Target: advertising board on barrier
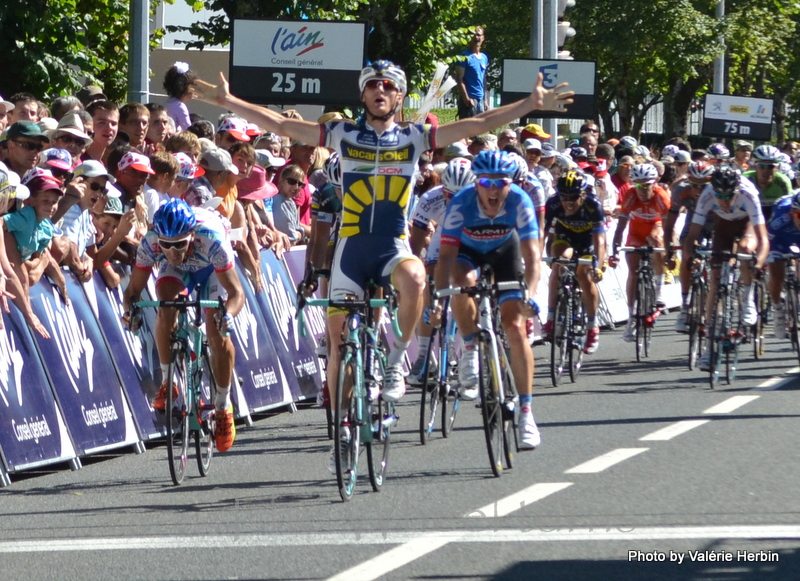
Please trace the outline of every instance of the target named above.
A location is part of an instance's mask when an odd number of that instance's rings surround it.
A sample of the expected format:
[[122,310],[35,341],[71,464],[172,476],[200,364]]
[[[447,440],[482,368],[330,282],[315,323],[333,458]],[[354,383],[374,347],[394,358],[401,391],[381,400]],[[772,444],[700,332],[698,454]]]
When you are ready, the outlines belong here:
[[[75,451],[30,330],[16,307],[12,305],[10,314],[2,314],[5,328],[0,330],[0,453],[7,472],[12,472],[76,458]],[[43,340],[43,344],[50,346],[47,340]]]
[[237,259],[237,271],[242,282],[245,298],[243,308],[234,320],[232,336],[236,352],[235,374],[240,378],[240,386],[250,411],[259,411],[293,402],[290,390],[285,388],[287,382],[284,376],[269,327],[252,286],[245,271]]
[[44,279],[30,289],[30,298],[33,310],[46,327],[52,338],[48,340],[36,337],[43,360],[78,454],[84,455],[112,448],[135,444],[140,441],[125,394],[98,323],[87,300],[82,287],[71,273],[64,271],[71,303],[65,306],[59,293],[49,281]]
[[256,297],[263,310],[264,319],[271,325],[270,332],[283,370],[288,377],[288,384],[293,396],[294,401],[315,397],[321,386],[322,375],[318,359],[315,352],[316,345],[313,336],[300,337],[296,316],[296,288],[285,265],[271,250],[261,250],[261,266],[266,282],[266,289]]
[[120,285],[114,289],[109,289],[100,276],[94,276],[92,283],[84,286],[88,300],[98,320],[103,322],[101,328],[109,347],[109,351],[117,367],[133,413],[143,439],[150,439],[163,436],[166,432],[163,415],[153,409],[150,403],[159,389],[161,381],[154,335],[149,331],[154,323],[155,313],[143,313],[144,319],[143,329],[137,334],[132,333],[123,327],[120,319],[123,313],[122,302],[123,289],[127,286],[129,275],[128,268],[116,263],[114,267],[121,279]]

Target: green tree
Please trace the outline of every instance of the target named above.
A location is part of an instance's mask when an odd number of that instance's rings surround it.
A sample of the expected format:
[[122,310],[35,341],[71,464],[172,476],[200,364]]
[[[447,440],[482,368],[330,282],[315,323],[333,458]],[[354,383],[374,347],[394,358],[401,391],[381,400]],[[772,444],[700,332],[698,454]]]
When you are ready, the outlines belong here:
[[252,18],[336,20],[354,20],[366,22],[369,33],[367,45],[367,59],[387,58],[404,67],[409,77],[411,88],[425,89],[437,61],[451,62],[455,55],[468,42],[471,35],[470,27],[452,26],[458,16],[471,10],[471,3],[467,0],[324,0],[318,3],[294,1],[288,4],[282,0],[208,0],[202,1],[186,0],[195,10],[206,9],[214,11],[223,11],[224,15],[215,16],[204,22],[196,22],[187,27],[169,27],[170,31],[186,30],[198,39],[187,43],[187,48],[202,48],[211,45],[227,45],[231,38],[231,21],[237,18]]
[[[87,82],[101,85],[110,98],[120,101],[125,100],[127,80],[127,53],[129,18],[129,0],[30,0],[23,2],[0,2],[0,68],[3,72],[0,82],[0,94],[7,97],[18,91],[28,91],[45,100],[75,92]],[[160,1],[151,0],[151,14]]]

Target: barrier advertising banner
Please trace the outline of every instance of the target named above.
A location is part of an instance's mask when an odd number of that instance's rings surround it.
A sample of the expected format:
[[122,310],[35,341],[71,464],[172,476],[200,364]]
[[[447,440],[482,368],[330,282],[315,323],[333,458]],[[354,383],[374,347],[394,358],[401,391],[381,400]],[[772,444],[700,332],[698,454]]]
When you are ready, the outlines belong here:
[[[239,384],[250,411],[260,411],[292,402],[292,393],[285,386],[287,382],[282,376],[280,360],[272,338],[273,337],[249,278],[237,259],[237,270],[246,296],[243,308],[234,320],[232,336],[236,352],[235,374],[240,378]],[[267,284],[261,294],[267,292]]]
[[70,272],[64,271],[71,304],[65,305],[55,287],[45,278],[29,290],[33,310],[47,328],[52,338],[48,340],[36,337],[42,359],[48,372],[78,454],[85,455],[98,451],[139,443],[139,439],[129,406],[97,320],[87,300],[81,285]]
[[2,314],[5,328],[0,330],[0,451],[6,470],[12,472],[76,458],[76,454],[45,370],[39,357],[34,339],[22,315],[15,306],[11,306],[11,313]]
[[[263,250],[261,254],[261,265],[266,283],[265,291],[256,296],[263,311],[263,317],[271,326],[270,331],[280,362],[282,371],[289,381],[283,383],[291,389],[294,401],[315,397],[322,384],[321,370],[315,351],[315,344],[313,336],[300,337],[296,316],[296,288],[284,263],[270,250]],[[312,334],[320,331],[315,329]]]
[[103,322],[101,330],[107,341],[110,352],[116,364],[133,413],[143,439],[151,439],[163,436],[166,432],[162,414],[153,409],[150,402],[154,399],[161,383],[157,352],[153,334],[149,331],[154,323],[155,312],[144,313],[145,328],[137,334],[133,334],[122,326],[120,319],[123,313],[122,302],[123,289],[127,286],[129,278],[129,269],[117,263],[114,267],[121,279],[120,285],[114,289],[109,289],[100,276],[94,276],[91,284],[84,285],[88,300],[98,320]]

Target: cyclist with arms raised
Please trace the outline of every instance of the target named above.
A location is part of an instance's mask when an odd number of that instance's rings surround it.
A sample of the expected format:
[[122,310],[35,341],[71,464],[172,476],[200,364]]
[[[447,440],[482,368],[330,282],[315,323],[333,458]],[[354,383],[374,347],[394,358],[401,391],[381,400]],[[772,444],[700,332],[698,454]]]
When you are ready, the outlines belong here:
[[[705,187],[698,201],[689,231],[683,246],[684,256],[691,256],[695,243],[700,237],[709,214],[713,211],[716,216],[712,241],[712,251],[732,251],[736,238],[740,238],[736,252],[744,253],[756,252],[756,259],[752,269],[743,264],[741,271],[741,283],[745,289],[745,294],[742,323],[747,326],[755,325],[758,315],[753,296],[753,271],[761,268],[767,257],[769,245],[765,223],[755,186],[748,180],[742,178],[738,170],[730,166],[724,166],[714,171],[710,184]],[[706,321],[709,321],[719,283],[721,259],[712,257],[712,274],[706,308]],[[708,371],[710,366],[710,349],[706,349],[698,364],[701,371]]]
[[[215,395],[216,421],[215,443],[219,452],[225,452],[232,446],[235,436],[230,387],[235,358],[234,344],[228,334],[234,318],[244,304],[244,293],[234,266],[234,253],[227,234],[228,229],[218,214],[201,208],[193,208],[179,198],[171,198],[155,212],[153,228],[146,234],[139,247],[129,283],[123,298],[123,323],[134,331],[138,326],[135,316],[132,321],[131,310],[146,285],[154,266],[159,266],[156,288],[158,300],[173,300],[201,284],[201,298],[211,300],[226,299],[226,314],[223,318],[218,309],[207,309],[206,314],[206,329],[211,356],[212,371],[217,383],[217,391]],[[170,355],[169,339],[177,317],[176,309],[159,308],[156,320],[155,336],[163,383],[152,405],[154,409],[164,411],[166,406],[167,390],[175,379],[167,377]]]
[[[572,93],[563,91],[563,84],[551,90],[544,89],[541,73],[527,98],[473,117],[437,127],[401,123],[401,107],[407,92],[407,83],[404,71],[389,61],[379,60],[363,69],[359,79],[360,97],[366,112],[357,124],[337,120],[321,124],[286,118],[267,108],[251,104],[230,94],[227,82],[220,72],[220,85],[215,87],[198,80],[208,93],[205,98],[246,118],[267,130],[307,143],[317,143],[338,152],[342,171],[343,208],[342,223],[332,265],[329,295],[331,299],[340,300],[348,296],[363,296],[365,283],[372,280],[380,284],[392,283],[399,293],[398,323],[402,334],[396,341],[390,353],[382,394],[387,401],[397,401],[405,393],[405,381],[402,369],[403,358],[422,311],[425,271],[422,262],[410,252],[407,240],[407,207],[413,188],[413,175],[421,152],[442,147],[469,136],[482,134],[538,109],[561,110],[571,102]],[[342,329],[346,314],[331,309],[328,314],[329,335],[332,342],[327,373],[332,404],[338,405],[336,390]],[[327,468],[335,470],[335,462],[329,462]]]
[[[600,267],[594,268],[580,264],[576,270],[576,276],[583,294],[583,300],[587,315],[587,335],[584,350],[585,354],[594,354],[599,346],[599,329],[596,319],[599,297],[596,285],[602,278],[605,265],[605,216],[602,202],[593,194],[588,192],[590,187],[582,173],[572,170],[560,177],[557,184],[557,195],[550,198],[546,203],[545,226],[547,233],[546,251],[553,259],[579,257],[595,254]],[[549,283],[549,296],[547,320],[542,331],[546,338],[552,336],[555,314],[555,307],[562,266],[553,262]]]
[[[492,268],[495,282],[524,280],[532,293],[537,286],[540,270],[540,250],[539,233],[533,204],[529,195],[511,180],[518,167],[506,152],[482,151],[473,161],[472,170],[476,177],[475,185],[464,189],[455,196],[448,206],[443,226],[440,252],[435,274],[436,289],[446,289],[452,284],[459,287],[476,285],[479,268],[486,264]],[[498,298],[502,323],[510,348],[510,364],[520,399],[519,439],[521,448],[534,449],[540,444],[541,438],[532,413],[532,398],[534,362],[531,348],[526,336],[526,320],[533,306],[522,291],[505,291]],[[479,356],[476,343],[477,323],[477,304],[468,295],[461,294],[451,297],[452,311],[465,345],[459,365],[459,380],[462,398],[475,399],[478,395]]]

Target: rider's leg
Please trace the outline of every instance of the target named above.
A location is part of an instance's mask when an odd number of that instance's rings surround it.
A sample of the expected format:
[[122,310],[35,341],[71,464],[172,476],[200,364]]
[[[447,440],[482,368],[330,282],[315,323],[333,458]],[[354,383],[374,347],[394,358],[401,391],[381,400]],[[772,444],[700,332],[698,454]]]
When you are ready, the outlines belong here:
[[397,366],[402,364],[404,355],[413,336],[415,328],[422,313],[425,284],[425,270],[421,261],[416,257],[409,257],[399,262],[392,272],[391,281],[398,293],[398,325],[402,335],[397,338],[389,356],[388,366]]

